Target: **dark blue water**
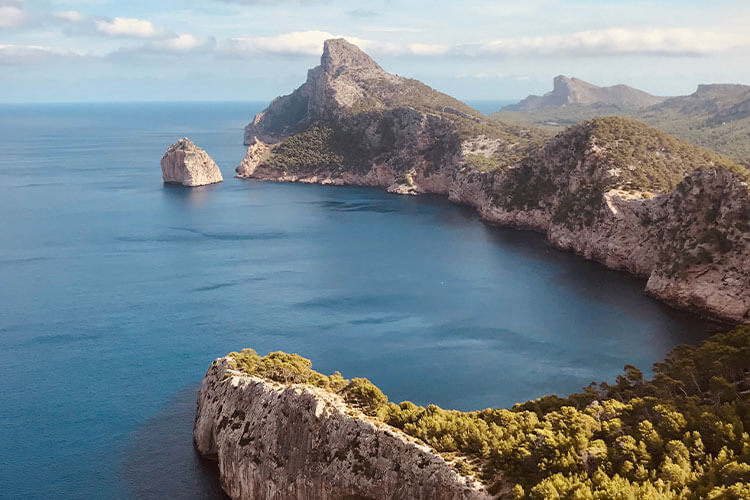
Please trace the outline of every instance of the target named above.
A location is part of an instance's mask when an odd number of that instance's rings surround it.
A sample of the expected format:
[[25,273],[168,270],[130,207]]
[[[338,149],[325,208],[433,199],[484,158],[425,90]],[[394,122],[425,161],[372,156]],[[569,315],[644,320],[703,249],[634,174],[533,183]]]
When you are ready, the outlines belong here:
[[[689,314],[674,311],[642,295],[643,282],[546,246],[540,235],[485,226],[471,210],[433,197],[398,197],[375,190],[251,182],[232,178],[233,169],[243,156],[242,127],[264,104],[53,105],[0,107],[0,493],[10,498],[219,498],[214,469],[196,458],[190,441],[196,389],[211,360],[233,350],[252,346],[260,352],[281,349],[309,356],[318,370],[372,378],[392,399],[464,409],[501,407],[549,393],[569,393],[594,380],[613,379],[626,362],[647,368],[673,345],[705,337],[707,325]],[[159,161],[166,146],[183,135],[205,148],[221,166],[225,179],[223,184],[190,190],[162,185]]]

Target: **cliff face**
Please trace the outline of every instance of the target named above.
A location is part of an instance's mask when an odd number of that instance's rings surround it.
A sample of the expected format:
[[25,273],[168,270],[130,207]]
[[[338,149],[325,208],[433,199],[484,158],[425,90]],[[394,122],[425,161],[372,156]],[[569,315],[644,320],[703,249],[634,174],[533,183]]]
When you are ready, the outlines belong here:
[[616,106],[623,108],[639,108],[654,105],[662,102],[664,98],[652,95],[643,91],[621,84],[608,87],[600,87],[576,78],[570,78],[559,74],[553,81],[553,90],[541,96],[532,95],[527,97],[517,104],[506,106],[503,110],[516,111],[532,111],[544,108],[552,108],[561,107],[573,104],[584,105],[591,105],[595,104]]
[[215,360],[207,373],[198,394],[198,406],[194,431],[195,444],[202,456],[218,459],[222,486],[232,499],[297,499],[301,500],[421,498],[441,500],[491,499],[481,485],[460,475],[441,457],[401,432],[365,415],[343,401],[341,397],[326,390],[302,384],[281,384],[233,370],[231,356]]
[[576,252],[611,267],[649,278],[648,292],[672,304],[729,321],[750,322],[749,251],[748,186],[746,173],[731,161],[633,120],[615,117],[599,118],[573,126],[550,140],[539,132],[487,120],[469,107],[418,82],[390,75],[354,46],[342,40],[328,41],[319,67],[310,70],[307,82],[291,95],[277,99],[246,128],[249,151],[237,171],[239,176],[265,180],[377,186],[399,194],[437,193],[447,195],[451,200],[474,206],[485,221],[543,232],[554,246]]
[[177,184],[188,187],[192,187],[222,182],[223,179],[219,168],[213,160],[205,151],[194,144],[190,139],[182,138],[168,148],[161,159],[161,165],[163,176],[163,182],[171,184]]

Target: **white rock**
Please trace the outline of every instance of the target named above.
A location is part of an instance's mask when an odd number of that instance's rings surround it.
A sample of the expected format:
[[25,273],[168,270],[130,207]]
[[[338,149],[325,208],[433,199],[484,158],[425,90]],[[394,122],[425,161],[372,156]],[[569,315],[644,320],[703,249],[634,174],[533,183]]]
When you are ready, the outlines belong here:
[[238,500],[288,499],[307,500],[329,500],[347,498],[371,499],[490,500],[490,496],[481,484],[459,474],[454,467],[429,448],[396,429],[365,415],[345,402],[341,397],[326,390],[300,384],[284,385],[245,375],[230,368],[231,357],[224,357],[213,362],[198,393],[198,406],[194,430],[194,441],[201,455],[218,460],[222,486],[231,499]]
[[163,182],[191,187],[222,182],[223,179],[219,168],[207,153],[193,143],[190,139],[182,138],[168,148],[161,159],[161,165],[163,176]]

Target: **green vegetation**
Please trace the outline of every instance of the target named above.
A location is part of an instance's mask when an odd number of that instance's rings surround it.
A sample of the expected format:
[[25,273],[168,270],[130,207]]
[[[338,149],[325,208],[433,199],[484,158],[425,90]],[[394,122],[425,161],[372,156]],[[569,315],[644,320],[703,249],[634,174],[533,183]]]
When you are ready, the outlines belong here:
[[750,167],[750,116],[724,121],[717,121],[713,115],[707,111],[686,114],[683,110],[666,106],[668,101],[664,104],[640,110],[631,110],[605,105],[571,105],[559,108],[551,108],[528,112],[500,111],[489,115],[491,119],[520,126],[539,127],[551,132],[559,132],[568,126],[601,116],[616,115],[636,119],[690,142],[731,157],[744,166]]
[[270,158],[265,162],[267,166],[285,171],[300,172],[317,172],[321,171],[339,173],[348,167],[355,168],[363,163],[364,159],[363,154],[357,146],[357,142],[349,139],[341,132],[330,127],[322,125],[315,125],[304,131],[291,136],[273,148]]
[[690,143],[681,140],[672,135],[653,128],[639,121],[615,116],[596,118],[585,124],[589,128],[596,145],[603,147],[604,158],[609,167],[619,169],[621,182],[624,187],[633,189],[666,192],[670,191],[689,173],[698,168],[714,166],[734,169],[736,165],[732,160]]
[[283,383],[296,383],[307,384],[325,389],[342,396],[345,401],[362,409],[365,413],[374,414],[377,409],[387,402],[387,397],[373,384],[369,380],[362,378],[344,379],[338,371],[328,376],[311,369],[311,361],[296,354],[291,354],[278,351],[270,353],[264,357],[260,357],[255,350],[247,348],[238,353],[234,351],[227,356],[233,357],[233,368],[247,374]]
[[602,195],[612,189],[651,193],[670,192],[690,173],[699,168],[721,168],[729,170],[745,179],[749,178],[747,170],[730,159],[684,141],[635,120],[616,116],[598,118],[570,127],[547,142],[543,146],[527,154],[496,189],[496,203],[519,209],[543,208],[551,213],[554,222],[564,224],[572,228],[589,226],[598,218],[603,204]]
[[470,154],[465,154],[464,158],[468,165],[477,170],[481,172],[489,172],[495,170],[500,166],[498,162],[493,158],[489,157],[479,154]]
[[496,409],[468,412],[441,409],[433,404],[423,408],[410,402],[390,403],[374,385],[363,379],[344,380],[339,373],[327,377],[311,370],[309,361],[296,355],[272,353],[261,359],[252,349],[232,354],[238,370],[284,382],[293,381],[328,388],[387,423],[427,443],[438,452],[454,457],[460,456],[458,469],[478,475],[494,492],[509,491],[517,499],[750,499],[750,326],[741,326],[728,333],[715,335],[698,346],[682,345],[673,349],[664,362],[654,364],[654,378],[647,381],[639,370],[629,364],[614,384],[592,384],[581,393],[564,398],[548,396],[514,406],[511,410]]

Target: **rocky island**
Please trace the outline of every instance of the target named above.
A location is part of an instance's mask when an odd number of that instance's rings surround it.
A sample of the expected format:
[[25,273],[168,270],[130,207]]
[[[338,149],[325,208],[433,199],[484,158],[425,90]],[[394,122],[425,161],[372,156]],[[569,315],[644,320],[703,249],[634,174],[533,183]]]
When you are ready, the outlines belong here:
[[188,187],[193,187],[222,182],[223,179],[219,168],[213,160],[204,150],[197,146],[189,138],[181,138],[167,149],[161,160],[161,165],[164,183],[177,184]]
[[310,360],[278,351],[261,358],[250,348],[213,361],[199,391],[193,439],[201,456],[218,460],[222,487],[233,500],[280,499],[516,499],[540,500],[557,499],[747,499],[750,489],[750,325],[709,338],[699,346],[677,346],[662,363],[655,363],[653,380],[646,380],[641,372],[629,364],[614,384],[592,384],[581,393],[562,398],[550,395],[509,408],[464,412],[405,402],[394,404],[367,379],[345,379],[337,372],[328,377],[311,369]]
[[308,71],[307,81],[291,94],[276,99],[244,129],[248,151],[237,171],[239,177],[267,180],[381,187],[398,194],[434,193],[445,195],[452,201],[473,206],[486,222],[543,232],[552,245],[648,279],[645,291],[671,304],[734,323],[750,323],[750,192],[748,170],[729,159],[631,119],[619,117],[600,117],[572,126],[554,137],[533,127],[516,126],[488,118],[464,104],[417,81],[390,74],[357,47],[342,39],[326,40],[320,66]]

